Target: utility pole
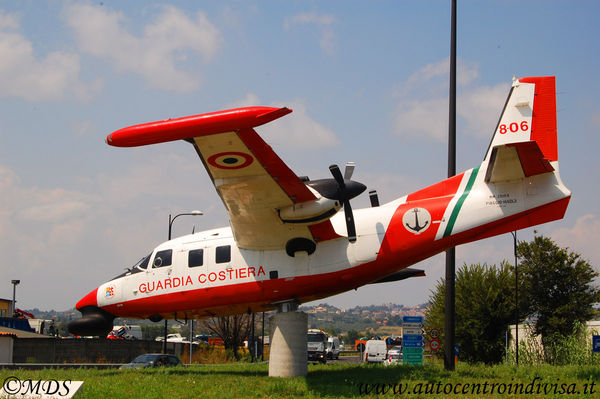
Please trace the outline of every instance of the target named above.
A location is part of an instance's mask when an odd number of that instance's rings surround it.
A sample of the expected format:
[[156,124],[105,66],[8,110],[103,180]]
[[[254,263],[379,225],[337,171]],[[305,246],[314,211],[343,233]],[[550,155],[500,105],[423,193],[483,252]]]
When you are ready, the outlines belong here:
[[14,317],[16,312],[16,287],[20,282],[20,280],[18,280],[14,279],[16,280],[11,280],[11,282],[13,285],[13,291],[12,310],[12,315],[9,317]]
[[[455,367],[454,355],[455,339],[455,247],[446,250],[446,257],[445,280],[446,287],[445,296],[445,341],[444,366],[446,370],[454,371]],[[451,23],[451,37],[449,103],[449,131],[448,154],[448,177],[453,177],[456,173],[456,16],[457,0],[452,0]]]
[[[200,216],[204,214],[201,211],[195,210],[188,213],[180,213],[173,217],[169,214],[168,237],[169,242],[172,237],[172,227],[173,223],[177,217],[182,216]],[[167,347],[168,325],[168,321],[165,317],[164,324],[164,333],[163,350],[163,354],[167,354]],[[191,354],[191,348],[190,351]],[[191,342],[190,345],[191,347]]]
[[519,328],[519,310],[518,305],[519,301],[518,292],[518,267],[517,244],[517,232],[516,230],[510,234],[513,236],[514,253],[515,263],[515,357],[516,365],[520,364],[519,363],[519,336],[518,332]]

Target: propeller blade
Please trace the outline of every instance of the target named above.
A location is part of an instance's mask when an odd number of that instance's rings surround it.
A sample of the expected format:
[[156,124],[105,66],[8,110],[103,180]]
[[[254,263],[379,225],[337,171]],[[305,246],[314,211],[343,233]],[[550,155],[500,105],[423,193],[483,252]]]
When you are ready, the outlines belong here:
[[344,179],[338,166],[339,165],[334,164],[329,167],[329,168],[334,178],[341,188],[345,187],[345,184]]
[[355,167],[355,163],[353,162],[347,162],[346,165],[344,175],[344,179],[346,180],[350,180],[353,174]]
[[353,243],[357,240],[354,219],[352,209],[350,205],[350,203],[347,199],[347,201],[344,201],[343,207],[344,207],[345,216],[347,228],[348,238],[349,242]]

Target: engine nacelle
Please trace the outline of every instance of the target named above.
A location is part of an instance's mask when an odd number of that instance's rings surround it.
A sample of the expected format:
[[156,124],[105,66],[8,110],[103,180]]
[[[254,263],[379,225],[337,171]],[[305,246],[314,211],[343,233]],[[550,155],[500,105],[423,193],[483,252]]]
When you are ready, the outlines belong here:
[[341,209],[342,205],[339,201],[326,198],[322,196],[315,190],[308,185],[309,190],[318,198],[316,200],[308,201],[296,204],[279,210],[279,217],[284,223],[305,224],[309,225],[321,222],[330,218],[334,215]]

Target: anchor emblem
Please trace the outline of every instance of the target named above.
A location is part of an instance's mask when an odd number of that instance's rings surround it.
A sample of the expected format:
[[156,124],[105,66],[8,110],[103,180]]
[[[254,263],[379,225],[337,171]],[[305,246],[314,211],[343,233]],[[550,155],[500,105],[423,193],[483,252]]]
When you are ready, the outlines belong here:
[[431,217],[429,213],[426,209],[422,208],[412,208],[405,213],[403,219],[403,223],[406,229],[410,232],[414,234],[419,234],[427,230],[430,225],[431,221]]

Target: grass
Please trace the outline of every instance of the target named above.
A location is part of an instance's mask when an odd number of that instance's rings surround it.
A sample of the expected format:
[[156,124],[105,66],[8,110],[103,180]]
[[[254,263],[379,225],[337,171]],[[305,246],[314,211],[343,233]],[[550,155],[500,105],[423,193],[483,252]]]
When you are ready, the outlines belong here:
[[[268,377],[268,364],[239,364],[195,366],[172,368],[137,370],[94,370],[90,369],[68,370],[0,370],[2,380],[13,375],[23,380],[32,379],[81,380],[85,382],[76,398],[243,398],[287,398],[300,397],[313,398],[394,397],[394,388],[399,389],[406,386],[412,398],[470,397],[474,398],[485,397],[529,398],[542,397],[600,397],[600,368],[593,366],[536,366],[518,367],[506,365],[488,366],[459,363],[455,372],[447,372],[438,364],[429,364],[422,366],[396,366],[336,364],[322,365],[310,365],[307,377],[285,378]],[[523,394],[510,393],[509,384],[513,387],[522,384]],[[458,385],[458,393],[444,394],[444,389],[455,389]],[[596,383],[595,394],[589,395],[592,382]],[[530,395],[525,392],[529,383],[533,391]],[[480,392],[468,391],[479,384]],[[496,384],[494,393],[489,392],[492,384]],[[488,389],[487,394],[482,391],[485,383]],[[469,389],[462,391],[468,383]],[[584,393],[587,384],[588,393]]]

